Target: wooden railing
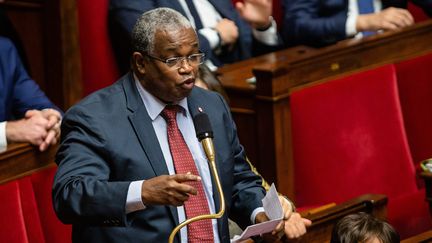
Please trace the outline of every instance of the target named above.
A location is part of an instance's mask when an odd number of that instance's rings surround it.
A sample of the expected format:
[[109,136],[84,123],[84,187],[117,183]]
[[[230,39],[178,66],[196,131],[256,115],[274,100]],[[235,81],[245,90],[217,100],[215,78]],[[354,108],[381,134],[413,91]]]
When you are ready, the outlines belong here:
[[33,173],[43,169],[51,166],[55,166],[54,159],[55,154],[58,146],[50,146],[47,151],[40,152],[37,147],[32,146],[26,143],[18,143],[16,144],[12,144],[2,150],[0,154],[0,184],[29,175]]
[[[390,63],[394,63],[428,53],[432,53],[432,20],[398,31],[385,33],[360,40],[356,39],[346,40],[335,45],[319,49],[301,46],[284,50],[225,66],[219,70],[219,77],[229,96],[231,109],[238,128],[239,137],[247,152],[249,157],[264,177],[268,180],[277,182],[279,191],[284,194],[293,197],[293,170],[291,142],[289,97],[292,90],[358,71]],[[252,76],[256,80],[256,84],[250,83]]]

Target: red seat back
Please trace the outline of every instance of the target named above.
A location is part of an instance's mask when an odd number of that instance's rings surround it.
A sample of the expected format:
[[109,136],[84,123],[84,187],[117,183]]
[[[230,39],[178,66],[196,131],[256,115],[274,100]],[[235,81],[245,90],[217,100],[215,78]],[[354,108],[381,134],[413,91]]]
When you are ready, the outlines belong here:
[[396,69],[400,98],[405,124],[408,139],[414,163],[418,169],[419,167],[419,163],[428,158],[432,158],[432,78],[432,54],[423,56],[402,62],[396,64]]
[[[400,232],[403,237],[419,233],[431,224],[424,197],[419,199],[417,195],[421,194],[417,188],[415,181],[416,175],[406,137],[399,99],[395,70],[393,65],[386,66],[363,72],[293,92],[291,96],[291,107],[295,186],[296,200],[299,206],[308,205],[326,204],[332,202],[338,203],[366,193],[383,194],[387,195],[389,199],[389,214],[390,221]],[[411,206],[425,210],[416,215],[411,215],[412,218],[421,217],[423,221],[412,222],[403,217],[407,214],[412,213]],[[417,198],[408,204],[401,205],[401,198]],[[429,222],[427,225],[417,222]]]
[[118,80],[119,74],[112,48],[109,39],[107,23],[108,7],[108,0],[93,0],[91,1],[77,1],[78,10],[79,32],[79,36],[81,56],[82,75],[83,82],[84,94],[88,94],[94,91],[107,86]]
[[54,176],[56,171],[56,167],[52,167],[39,171],[35,173],[30,176],[33,187],[35,199],[38,211],[40,215],[40,223],[45,236],[46,243],[71,242],[71,232],[72,228],[71,225],[66,225],[61,222],[57,217],[54,210],[52,200],[52,188]]
[[408,8],[409,12],[413,15],[415,22],[419,22],[424,21],[428,19],[428,17],[421,8],[415,5],[410,2],[408,2]]

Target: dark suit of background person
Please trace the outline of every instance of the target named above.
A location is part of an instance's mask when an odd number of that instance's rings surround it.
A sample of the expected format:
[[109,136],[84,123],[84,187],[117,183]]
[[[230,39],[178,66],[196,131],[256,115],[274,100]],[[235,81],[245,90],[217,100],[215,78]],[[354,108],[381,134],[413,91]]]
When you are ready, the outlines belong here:
[[[314,46],[322,46],[332,44],[345,39],[349,38],[346,34],[346,26],[348,7],[348,0],[283,0],[284,14],[284,23],[282,33],[283,38],[285,43],[289,45],[297,45],[304,44]],[[383,0],[382,5],[383,9],[388,7],[407,8],[407,0]],[[414,3],[419,6],[430,16],[432,16],[432,0],[413,0]]]
[[[160,7],[167,7],[175,10],[187,17],[185,12],[178,0],[110,0],[109,15],[109,26],[110,34],[115,53],[120,70],[123,73],[130,69],[128,62],[130,55],[130,33],[138,17],[145,12]],[[251,26],[240,17],[231,0],[208,0],[223,18],[231,19],[238,28],[239,34],[237,42],[230,50],[222,48],[222,54],[216,55],[212,49],[209,42],[206,37],[198,33],[199,41],[201,50],[206,54],[206,59],[211,60],[213,64],[217,66],[242,60],[258,55],[277,50],[281,47],[281,42],[275,46],[264,45],[253,37]]]
[[23,65],[16,49],[12,42],[8,39],[0,36],[0,122],[22,119],[28,110],[42,110],[48,108],[52,108],[60,111],[45,95],[40,89],[36,82],[29,77]]

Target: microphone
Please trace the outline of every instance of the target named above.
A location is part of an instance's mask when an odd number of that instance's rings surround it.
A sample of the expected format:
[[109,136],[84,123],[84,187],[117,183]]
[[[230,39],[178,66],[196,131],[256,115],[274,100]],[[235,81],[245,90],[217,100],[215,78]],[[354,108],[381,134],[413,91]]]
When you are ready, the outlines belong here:
[[199,108],[200,113],[199,113],[193,118],[196,134],[198,139],[201,143],[209,163],[210,170],[213,176],[219,196],[219,201],[220,207],[218,212],[214,214],[199,215],[184,221],[175,227],[172,231],[169,237],[168,242],[173,243],[175,235],[179,232],[181,228],[191,223],[199,220],[208,219],[217,219],[222,217],[225,211],[225,203],[224,196],[215,163],[215,152],[213,142],[213,133],[209,119],[208,115]]
[[205,153],[207,157],[210,162],[215,160],[215,154],[213,142],[213,133],[209,119],[207,114],[202,112],[196,115],[193,119],[197,138],[201,143],[203,147]]

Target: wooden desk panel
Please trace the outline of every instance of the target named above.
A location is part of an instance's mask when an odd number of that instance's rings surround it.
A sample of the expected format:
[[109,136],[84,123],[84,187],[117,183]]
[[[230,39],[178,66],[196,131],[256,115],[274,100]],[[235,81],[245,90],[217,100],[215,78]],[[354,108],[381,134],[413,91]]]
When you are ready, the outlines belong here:
[[26,143],[17,143],[15,144],[10,144],[0,152],[0,184],[25,176],[42,169],[51,166],[55,166],[54,160],[55,154],[57,150],[57,146],[50,146],[48,150],[43,152],[40,152],[37,147],[32,146]]
[[[240,140],[245,146],[251,160],[268,181],[277,183],[279,191],[294,198],[293,169],[291,143],[289,97],[291,91],[341,76],[382,65],[397,62],[432,52],[432,20],[424,22],[399,31],[389,32],[357,40],[346,40],[331,46],[319,49],[301,46],[272,53],[222,67],[218,72],[223,85],[229,95],[232,112],[238,127]],[[250,84],[245,80],[253,76],[256,76],[256,85]]]

